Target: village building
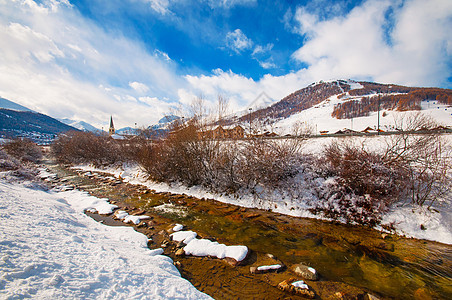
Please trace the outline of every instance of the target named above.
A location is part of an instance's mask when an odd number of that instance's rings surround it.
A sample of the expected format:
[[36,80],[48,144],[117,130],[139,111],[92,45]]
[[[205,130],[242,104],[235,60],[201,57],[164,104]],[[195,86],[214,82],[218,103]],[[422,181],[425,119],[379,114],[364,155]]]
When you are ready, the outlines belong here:
[[228,127],[224,127],[220,125],[214,128],[213,127],[209,128],[206,130],[202,131],[198,131],[198,134],[199,138],[218,139],[239,139],[244,138],[245,134],[245,130],[239,125],[233,127],[229,126]]
[[216,128],[212,130],[206,131],[206,136],[210,138],[217,139],[239,139],[244,138],[245,134],[245,130],[239,125],[237,125],[233,127],[224,127],[220,125],[216,127]]

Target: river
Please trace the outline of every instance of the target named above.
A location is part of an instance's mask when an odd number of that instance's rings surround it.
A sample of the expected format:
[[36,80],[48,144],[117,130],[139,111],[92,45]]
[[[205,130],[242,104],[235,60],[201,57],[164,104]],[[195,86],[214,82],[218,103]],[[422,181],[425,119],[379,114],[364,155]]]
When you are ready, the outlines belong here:
[[[382,299],[452,299],[452,246],[430,241],[404,238],[396,235],[384,234],[372,229],[312,219],[292,217],[272,212],[238,207],[208,199],[199,199],[192,197],[167,193],[157,193],[144,187],[121,182],[106,174],[87,175],[85,171],[78,171],[47,162],[46,167],[58,175],[58,184],[71,185],[99,197],[106,197],[120,206],[131,211],[139,210],[152,217],[152,227],[136,228],[154,240],[150,248],[158,248],[165,239],[161,232],[170,228],[177,222],[201,235],[229,245],[246,245],[252,253],[244,266],[231,266],[218,259],[185,257],[176,257],[170,246],[164,252],[178,262],[182,276],[188,279],[199,289],[217,299],[299,299],[294,295],[288,294],[274,287],[291,273],[287,270],[293,265],[302,262],[315,268],[320,275],[320,281],[306,281],[316,293],[318,299],[359,299],[368,293]],[[271,253],[288,268],[285,272],[274,274],[250,274],[249,266],[265,262],[267,253]],[[90,215],[94,218],[110,225],[125,225],[108,216]]]

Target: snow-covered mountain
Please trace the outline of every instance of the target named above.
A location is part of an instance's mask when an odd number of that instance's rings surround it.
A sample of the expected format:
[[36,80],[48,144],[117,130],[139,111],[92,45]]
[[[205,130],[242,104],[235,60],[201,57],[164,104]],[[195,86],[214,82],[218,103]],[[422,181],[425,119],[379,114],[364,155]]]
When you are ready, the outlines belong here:
[[27,138],[41,144],[48,144],[56,138],[58,134],[71,130],[78,130],[49,116],[34,111],[16,103],[0,97],[0,138],[10,139],[20,137]]
[[123,127],[125,128],[121,128],[115,131],[117,133],[115,134],[124,135],[134,135],[138,134],[139,130],[136,129],[131,127]]
[[243,114],[237,113],[235,120],[230,119],[234,123],[241,124],[246,127],[250,120],[263,130],[274,131],[279,134],[290,133],[295,124],[306,123],[313,127],[316,133],[324,132],[333,133],[344,128],[361,131],[368,127],[373,128],[377,126],[378,110],[380,110],[380,130],[393,130],[395,126],[395,119],[413,111],[420,111],[431,116],[438,124],[446,126],[452,126],[452,89],[410,87],[351,80],[333,80],[316,82],[287,96],[279,101],[262,108]]
[[0,108],[1,108],[18,111],[25,111],[34,112],[34,111],[28,108],[11,101],[0,97]]
[[163,117],[159,120],[157,124],[155,124],[148,126],[146,130],[143,131],[143,134],[147,136],[149,138],[161,138],[167,136],[168,133],[172,124],[176,121],[180,119],[180,117],[178,116],[172,115],[168,115]]
[[88,123],[83,121],[79,121],[73,120],[66,118],[62,119],[57,119],[61,122],[68,125],[83,131],[93,132],[96,133],[101,132],[101,130],[95,127]]

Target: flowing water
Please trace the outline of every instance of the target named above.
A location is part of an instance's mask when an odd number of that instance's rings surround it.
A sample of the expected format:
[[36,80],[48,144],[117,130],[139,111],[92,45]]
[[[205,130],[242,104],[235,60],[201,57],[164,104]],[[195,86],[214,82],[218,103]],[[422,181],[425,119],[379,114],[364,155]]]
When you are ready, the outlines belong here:
[[[381,298],[408,299],[452,299],[452,246],[428,241],[404,238],[394,235],[383,235],[375,230],[312,219],[292,217],[262,210],[242,208],[207,199],[198,199],[182,195],[172,195],[168,193],[158,193],[122,183],[112,186],[111,182],[99,177],[95,179],[84,176],[72,170],[54,165],[47,166],[66,182],[72,184],[97,196],[105,197],[145,211],[154,217],[154,226],[163,228],[175,223],[180,223],[206,237],[213,237],[219,242],[230,245],[237,244],[245,245],[255,253],[270,253],[274,255],[288,267],[301,262],[313,266],[320,275],[320,281],[308,283],[316,290],[318,298],[327,299],[347,298],[347,291],[359,290],[371,293]],[[276,274],[272,277],[267,275],[250,275],[249,266],[232,267],[218,260],[203,258],[174,258],[182,263],[181,273],[199,289],[218,299],[298,299],[293,295],[287,295],[270,285],[269,282],[283,278],[284,274]],[[359,298],[360,292],[349,292]]]

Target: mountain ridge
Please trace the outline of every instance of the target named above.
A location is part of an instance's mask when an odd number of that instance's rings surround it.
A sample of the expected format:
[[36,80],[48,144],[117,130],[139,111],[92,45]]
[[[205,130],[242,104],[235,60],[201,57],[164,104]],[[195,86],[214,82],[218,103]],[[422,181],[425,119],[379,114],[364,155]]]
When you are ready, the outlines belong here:
[[[319,127],[317,123],[322,123],[321,128],[317,128],[316,132],[334,130],[353,127],[353,118],[371,118],[379,110],[389,112],[395,117],[401,112],[416,111],[422,110],[431,112],[433,103],[438,106],[435,108],[445,110],[442,114],[435,112],[433,117],[448,126],[452,125],[452,90],[432,87],[410,87],[393,84],[387,84],[365,81],[341,80],[321,81],[313,83],[288,95],[280,100],[264,108],[249,112],[243,116],[239,114],[227,121],[227,125],[241,125],[249,128],[249,123],[261,124],[255,126],[266,127],[268,132],[276,128],[287,133],[289,122],[294,126],[295,120]],[[328,121],[335,124],[332,128],[328,128]],[[367,124],[362,130],[371,125],[373,121]],[[344,121],[350,122],[346,127]],[[387,126],[391,126],[386,118]],[[324,120],[319,119],[320,114]],[[363,127],[365,122],[361,119]],[[339,124],[344,127],[338,128]]]

